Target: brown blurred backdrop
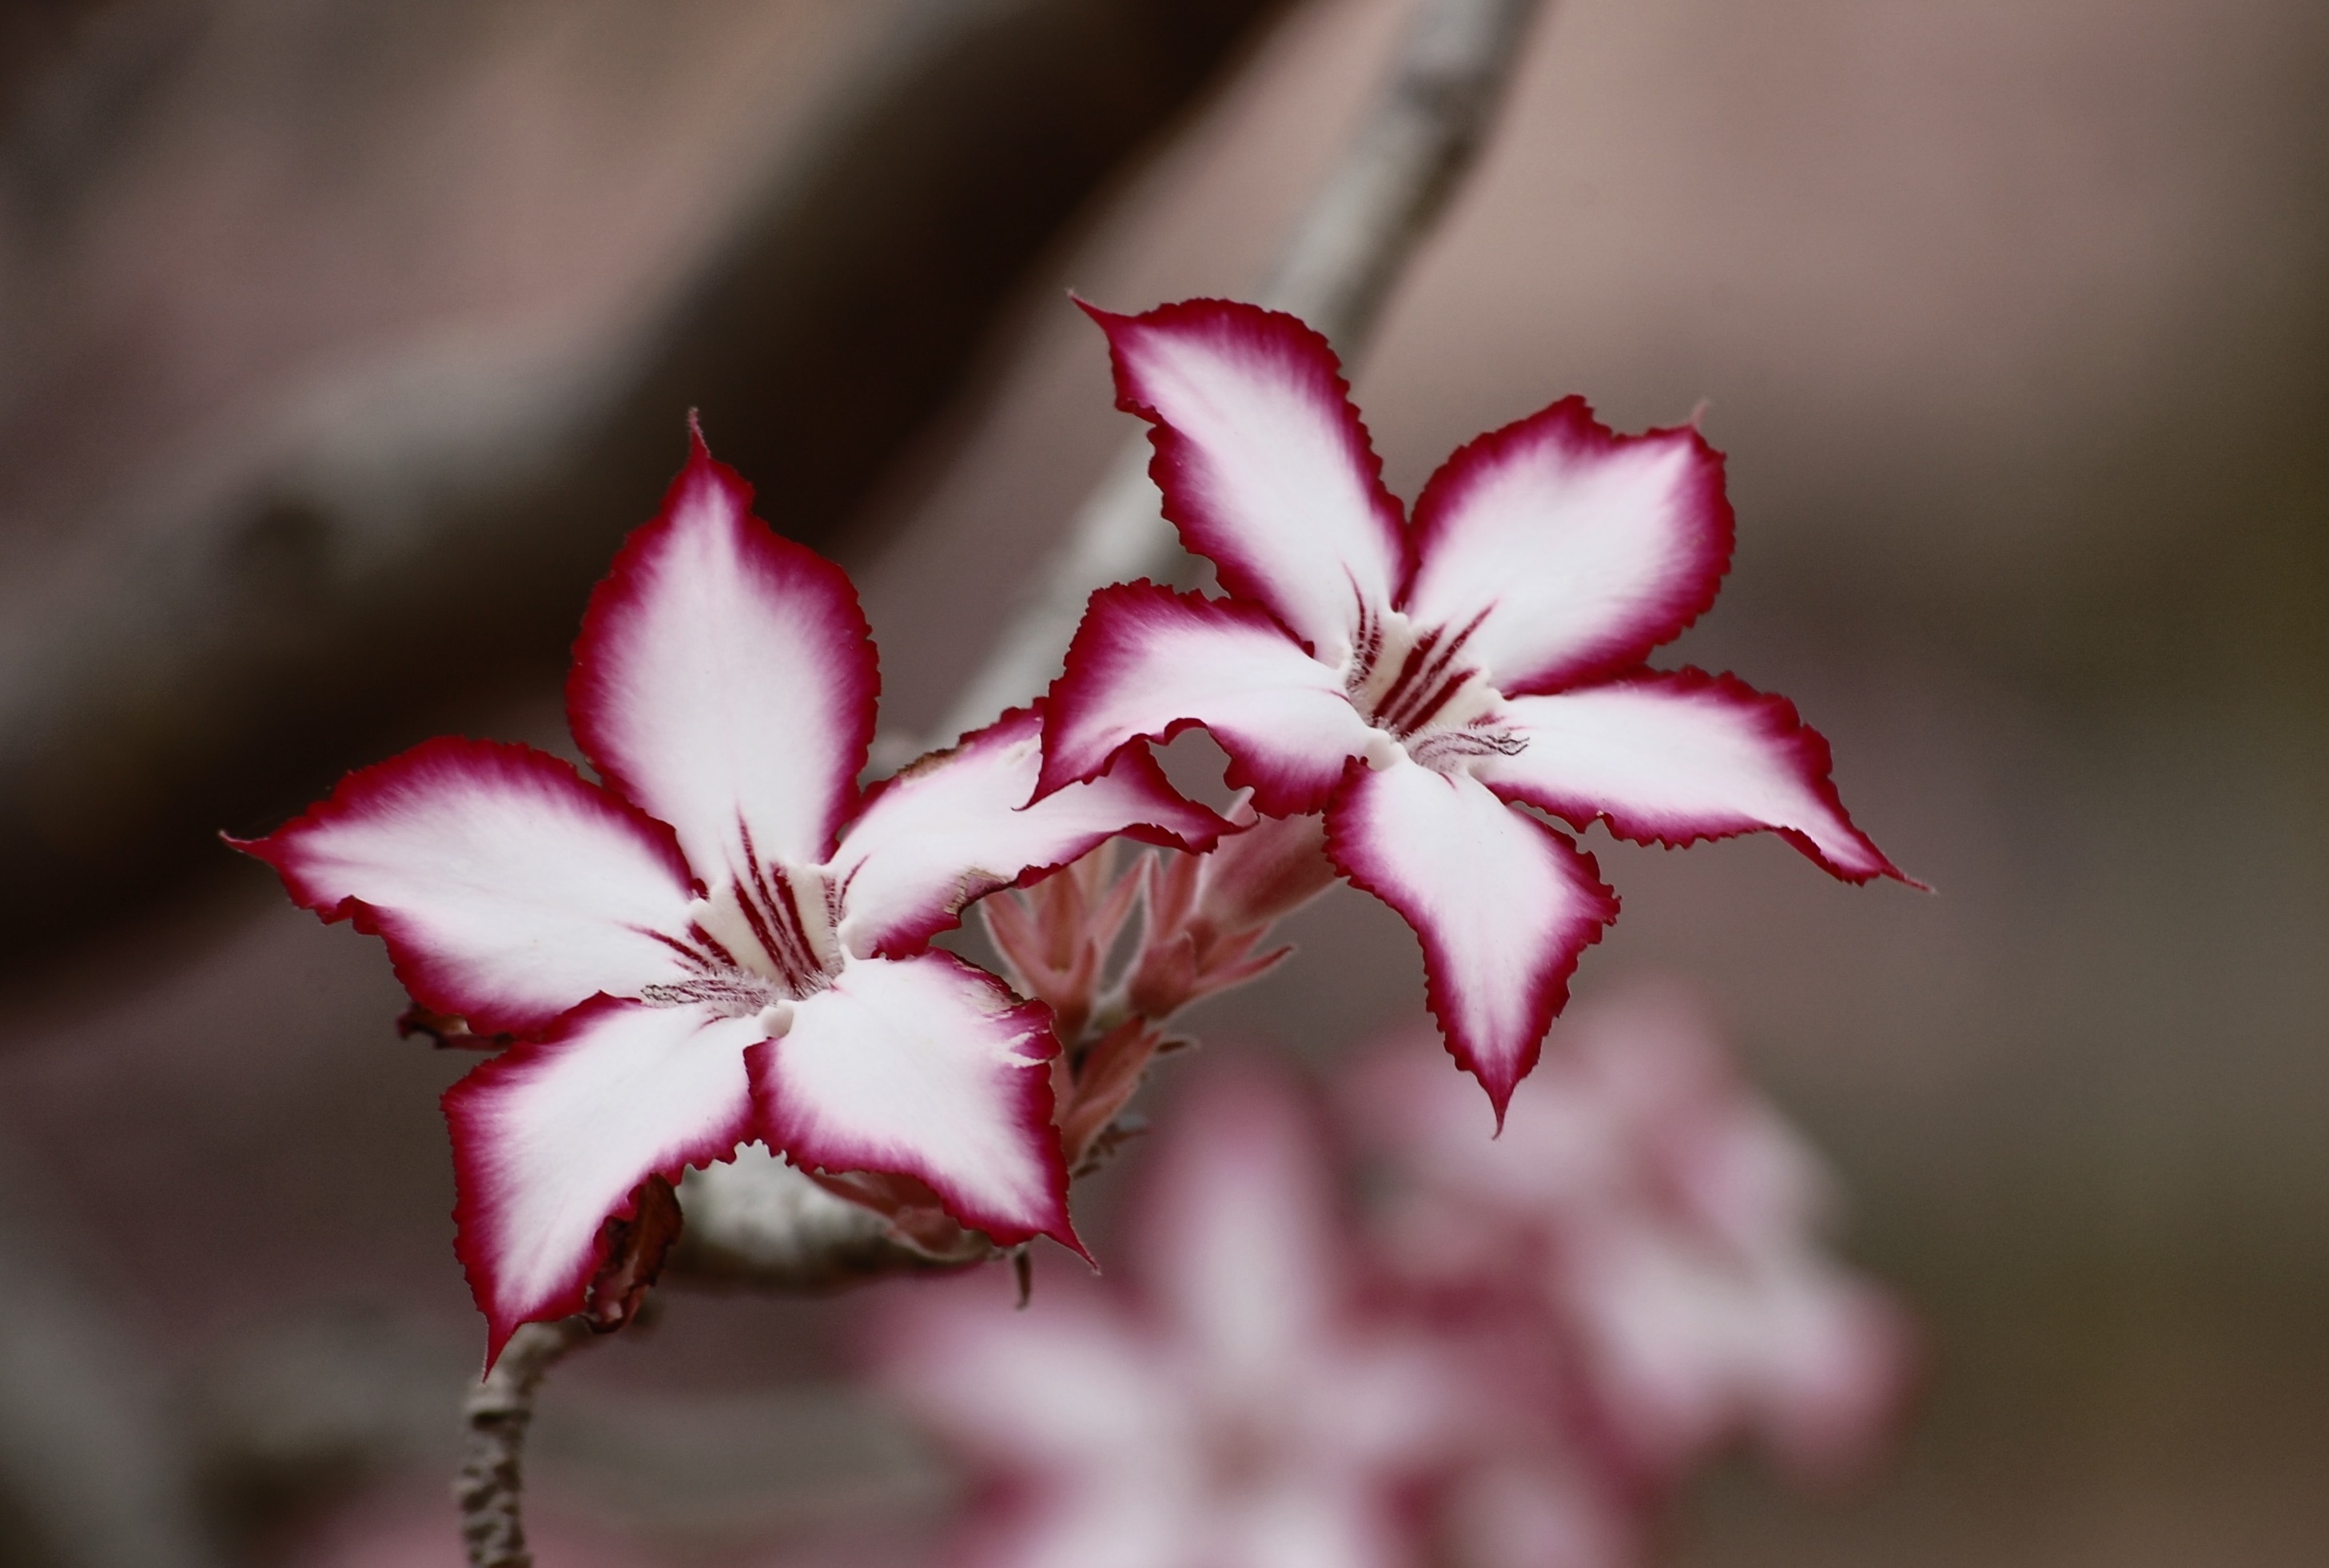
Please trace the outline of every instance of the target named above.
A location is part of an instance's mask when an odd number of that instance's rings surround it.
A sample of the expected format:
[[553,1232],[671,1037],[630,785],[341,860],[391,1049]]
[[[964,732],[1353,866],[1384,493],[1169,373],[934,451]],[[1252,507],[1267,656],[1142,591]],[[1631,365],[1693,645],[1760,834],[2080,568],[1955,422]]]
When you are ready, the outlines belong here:
[[[2,1233],[62,1299],[94,1302],[120,1394],[239,1548],[327,1560],[332,1498],[435,1516],[452,1399],[481,1337],[449,1252],[449,1171],[433,1094],[467,1065],[392,1035],[400,997],[375,944],[300,914],[207,833],[267,827],[344,770],[444,728],[562,745],[555,679],[584,589],[679,460],[688,405],[784,528],[835,553],[858,577],[883,651],[887,727],[931,723],[1130,424],[1110,409],[1102,346],[1063,290],[1120,307],[1251,287],[1400,35],[1400,0],[1261,5],[1012,0],[49,0],[0,21],[0,923]],[[1675,1524],[1674,1557],[1689,1564],[2313,1564],[2329,1551],[2329,12],[2293,1],[1566,3],[1538,30],[1494,148],[1397,297],[1355,389],[1402,494],[1457,442],[1574,390],[1626,429],[1690,416],[1729,454],[1741,543],[1725,599],[1675,654],[1788,694],[1832,741],[1854,815],[1938,894],[1838,887],[1774,841],[1657,853],[1590,837],[1627,914],[1581,970],[1580,991],[1649,967],[1694,978],[1856,1195],[1855,1253],[1911,1298],[1930,1333],[1930,1389],[1898,1462],[1850,1496],[1800,1499],[1744,1470],[1713,1478]],[[741,1553],[935,1505],[928,1465],[843,1394],[845,1309],[676,1297],[657,1333],[576,1367],[543,1420],[544,1506],[666,1553]],[[1315,1064],[1420,1006],[1412,940],[1378,905],[1337,895],[1302,917],[1303,955],[1203,1021],[1215,1050],[1290,1049]],[[65,1561],[43,1514],[0,1431],[7,1563]]]

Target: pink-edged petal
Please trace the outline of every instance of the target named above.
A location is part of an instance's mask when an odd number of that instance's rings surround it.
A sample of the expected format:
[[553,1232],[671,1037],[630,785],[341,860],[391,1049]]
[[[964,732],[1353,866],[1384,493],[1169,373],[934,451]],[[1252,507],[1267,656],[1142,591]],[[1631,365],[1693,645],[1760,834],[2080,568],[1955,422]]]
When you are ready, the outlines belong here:
[[1400,608],[1422,623],[1472,628],[1466,651],[1505,693],[1545,691],[1630,668],[1687,627],[1712,603],[1731,556],[1734,525],[1724,487],[1723,459],[1690,427],[1620,437],[1598,422],[1583,400],[1572,397],[1471,442],[1450,458],[1427,484],[1414,511],[1415,572]]
[[1201,723],[1232,759],[1227,777],[1232,787],[1252,787],[1256,809],[1274,817],[1317,811],[1342,775],[1344,761],[1379,739],[1350,704],[1336,670],[1306,655],[1268,615],[1253,606],[1172,591],[1143,581],[1095,592],[1047,702],[1040,796],[1098,776],[1121,750],[1137,740],[1164,738]]
[[457,1251],[491,1329],[489,1362],[518,1326],[580,1310],[591,1278],[600,1263],[599,1238],[606,1218],[623,1213],[635,1188],[651,1173],[675,1181],[684,1167],[727,1157],[751,1133],[751,1100],[744,1053],[768,1033],[755,1018],[723,1018],[694,1006],[653,1006],[601,998],[579,1008],[543,1041],[521,1043],[458,1082],[444,1097],[456,1157]]
[[750,487],[731,469],[714,461],[697,433],[687,465],[668,492],[658,517],[632,534],[588,606],[567,694],[576,740],[609,784],[674,828],[694,870],[709,883],[750,864],[740,839],[748,832],[761,860],[807,865],[824,860],[852,805],[872,732],[879,677],[869,628],[851,582],[837,566],[776,534],[750,513]]
[[797,1164],[834,1171],[870,1171],[910,1176],[930,1186],[953,1219],[1008,1246],[1043,1233],[1080,1252],[1067,1215],[1065,1166],[1056,1129],[1048,1064],[1059,1050],[1043,1007],[1018,1000],[991,977],[943,952],[929,952],[905,959],[852,960],[830,987],[798,1001],[788,1033],[752,1053],[754,1084],[765,1137]]
[[1417,932],[1424,949],[1429,1005],[1460,1064],[1479,1078],[1501,1119],[1514,1087],[1535,1063],[1543,1036],[1567,998],[1567,983],[1582,951],[1618,913],[1615,894],[1599,882],[1594,862],[1564,836],[1502,801],[1473,778],[1434,771],[1401,759],[1381,770],[1354,770],[1327,810],[1328,852],[1352,881],[1391,904]]
[[1266,606],[1327,662],[1339,664],[1351,645],[1362,605],[1378,613],[1390,606],[1405,572],[1405,534],[1400,508],[1381,481],[1380,461],[1348,394],[1338,362],[1325,339],[1294,316],[1240,303],[1198,298],[1128,317],[1083,306],[1109,338],[1120,408],[1155,422],[1152,475],[1164,496],[1164,511],[1191,550],[1213,560],[1229,591]]
[[1202,853],[1231,826],[1174,791],[1152,756],[1127,751],[1098,779],[1064,788],[1028,806],[1039,779],[1043,732],[1039,711],[1020,708],[945,751],[924,758],[877,788],[845,831],[830,869],[842,891],[844,912],[838,933],[844,945],[858,957],[910,952],[957,922],[961,910],[977,898],[1072,861],[1108,838],[1118,836]]
[[676,955],[655,933],[684,930],[692,880],[669,829],[608,792],[580,779],[568,763],[527,747],[443,738],[344,778],[329,798],[264,839],[235,845],[277,868],[295,901],[333,922],[345,919],[384,938],[400,978],[418,1000],[485,1032],[535,1029],[599,992],[627,996],[676,971]]
[[1673,845],[1761,829],[1776,831],[1840,878],[1861,883],[1881,875],[1908,880],[1846,816],[1832,781],[1830,748],[1784,698],[1757,692],[1732,677],[1688,669],[1638,676],[1551,695],[1511,699],[1503,715],[1528,744],[1514,755],[1488,755],[1474,765],[1476,776],[1501,794],[1536,805],[1581,827],[1599,816],[1623,838]]

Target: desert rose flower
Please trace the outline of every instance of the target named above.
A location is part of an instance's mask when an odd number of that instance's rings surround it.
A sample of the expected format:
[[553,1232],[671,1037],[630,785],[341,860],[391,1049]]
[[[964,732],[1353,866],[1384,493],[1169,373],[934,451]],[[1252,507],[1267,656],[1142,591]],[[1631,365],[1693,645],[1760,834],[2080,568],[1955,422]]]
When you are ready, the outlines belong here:
[[1643,661],[1709,608],[1730,558],[1733,528],[1719,457],[1691,427],[1618,437],[1573,397],[1473,441],[1431,477],[1409,519],[1381,481],[1380,466],[1326,342],[1294,317],[1223,300],[1193,300],[1129,317],[1087,307],[1109,337],[1120,406],[1155,423],[1153,475],[1186,545],[1214,562],[1229,597],[1217,600],[1136,582],[1096,594],[1051,696],[1042,792],[1098,777],[1127,747],[1202,723],[1267,816],[1325,813],[1329,854],[1344,875],[1396,908],[1422,940],[1431,1006],[1454,1052],[1501,1110],[1532,1063],[1581,951],[1617,913],[1616,898],[1570,838],[1514,806],[1538,807],[1581,829],[1598,817],[1620,837],[1674,845],[1759,829],[1777,831],[1835,875],[1854,882],[1901,874],[1848,818],[1830,781],[1829,749],[1787,703],[1725,675],[1648,670]]
[[1728,1440],[1756,1437],[1793,1470],[1816,1475],[1856,1469],[1883,1445],[1905,1394],[1911,1357],[1903,1318],[1883,1292],[1849,1270],[1827,1248],[1835,1195],[1825,1171],[1805,1144],[1741,1079],[1698,1010],[1676,990],[1640,984],[1570,1018],[1541,1067],[1515,1095],[1499,1138],[1478,1105],[1416,1039],[1391,1045],[1350,1083],[1345,1104],[1400,1180],[1388,1237],[1408,1276],[1473,1300],[1503,1295],[1536,1315],[1547,1337],[1560,1340],[1622,1469],[1659,1490]]
[[884,1317],[881,1349],[886,1381],[989,1481],[987,1511],[963,1542],[967,1562],[1023,1568],[1384,1568],[1429,1561],[1436,1496],[1497,1446],[1495,1384],[1467,1350],[1385,1308],[1348,1248],[1316,1142],[1289,1095],[1266,1078],[1216,1075],[1185,1100],[1164,1134],[1127,1255],[1141,1286],[1045,1278],[1026,1311],[966,1280],[922,1288]]
[[627,1214],[643,1180],[725,1157],[754,1138],[804,1167],[882,1173],[925,1184],[954,1219],[1005,1244],[1045,1233],[1074,1247],[1047,1069],[1057,1049],[1045,1013],[929,942],[971,901],[1124,832],[1169,845],[1208,846],[1223,824],[1176,796],[1145,756],[1021,810],[1037,779],[1040,722],[1022,710],[862,793],[878,685],[874,649],[853,590],[840,570],[750,515],[750,488],[711,457],[699,436],[658,516],[630,537],[589,604],[567,693],[572,732],[599,781],[528,747],[443,738],[348,777],[325,803],[246,850],[276,867],[300,904],[384,938],[400,977],[422,1007],[517,1041],[447,1093],[458,1179],[458,1248],[497,1350],[519,1324],[579,1310],[600,1259],[602,1225]]

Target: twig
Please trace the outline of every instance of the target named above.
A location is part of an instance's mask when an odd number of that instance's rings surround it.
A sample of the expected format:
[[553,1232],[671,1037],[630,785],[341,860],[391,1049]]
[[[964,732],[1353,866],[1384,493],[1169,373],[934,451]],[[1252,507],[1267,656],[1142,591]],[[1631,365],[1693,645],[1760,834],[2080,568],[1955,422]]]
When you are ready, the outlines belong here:
[[549,1367],[592,1338],[588,1320],[579,1317],[523,1325],[512,1336],[491,1372],[469,1394],[464,1404],[464,1458],[454,1489],[470,1568],[532,1568],[533,1558],[525,1541],[522,1517],[522,1458],[536,1393]]
[[[1260,302],[1297,314],[1330,338],[1348,364],[1363,355],[1393,284],[1474,161],[1506,90],[1528,30],[1543,0],[1427,0],[1412,27],[1392,80],[1296,229],[1260,294]],[[1151,449],[1145,434],[1132,439],[1080,511],[1066,541],[1040,575],[1041,587],[936,729],[933,740],[942,745],[1041,691],[1055,675],[1091,590],[1114,581],[1170,577],[1182,556],[1147,475]]]

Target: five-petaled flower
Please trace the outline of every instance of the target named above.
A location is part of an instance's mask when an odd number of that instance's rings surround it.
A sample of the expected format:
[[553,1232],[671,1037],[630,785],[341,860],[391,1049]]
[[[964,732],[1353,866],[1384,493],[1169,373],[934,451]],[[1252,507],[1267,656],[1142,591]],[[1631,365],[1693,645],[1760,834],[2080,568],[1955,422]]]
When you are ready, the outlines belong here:
[[1831,782],[1828,747],[1786,703],[1725,675],[1648,670],[1643,661],[1710,606],[1730,556],[1733,526],[1719,457],[1691,427],[1618,437],[1570,398],[1461,448],[1428,482],[1409,521],[1391,494],[1329,346],[1297,319],[1247,305],[1196,299],[1130,318],[1087,307],[1109,336],[1121,407],[1155,423],[1153,475],[1186,545],[1214,562],[1229,597],[1217,600],[1136,582],[1096,594],[1050,699],[1040,798],[1101,774],[1130,746],[1202,723],[1231,758],[1231,778],[1269,816],[1325,812],[1330,855],[1348,879],[1391,904],[1422,939],[1431,1006],[1456,1053],[1501,1110],[1534,1060],[1581,951],[1617,914],[1616,898],[1570,838],[1513,806],[1538,807],[1580,829],[1599,817],[1620,837],[1674,845],[1758,829],[1777,830],[1839,878],[1902,874],[1847,818]]
[[902,1399],[995,1481],[985,1516],[954,1560],[1027,1568],[1273,1568],[1295,1564],[1391,1568],[1421,1561],[1436,1495],[1501,1450],[1506,1403],[1485,1363],[1372,1291],[1366,1261],[1347,1246],[1323,1149],[1297,1104],[1275,1079],[1250,1072],[1216,1075],[1185,1103],[1162,1140],[1127,1248],[1141,1284],[1048,1280],[1027,1312],[1015,1312],[993,1291],[941,1283],[877,1318],[883,1368]]
[[1540,1069],[1516,1092],[1504,1136],[1491,1140],[1478,1104],[1412,1040],[1399,1039],[1342,1082],[1344,1104],[1363,1144],[1373,1146],[1383,1248],[1415,1285],[1476,1303],[1504,1298],[1542,1337],[1566,1349],[1572,1394],[1610,1462],[1648,1495],[1664,1496],[1729,1441],[1753,1435],[1792,1470],[1812,1477],[1851,1472],[1881,1453],[1903,1407],[1914,1370],[1913,1335],[1890,1296],[1839,1260],[1828,1245],[1838,1195],[1825,1164],[1747,1082],[1697,1006],[1670,987],[1637,982],[1579,1011]]
[[448,1092],[458,1178],[459,1250],[497,1350],[519,1324],[579,1309],[599,1260],[600,1231],[645,1178],[723,1157],[755,1138],[806,1167],[897,1174],[928,1185],[953,1218],[1006,1244],[1045,1233],[1074,1247],[1047,1064],[1057,1050],[1046,1013],[929,942],[972,900],[1122,833],[1174,845],[1207,847],[1224,824],[1176,796],[1146,757],[1023,809],[1037,779],[1039,717],[1021,710],[861,796],[879,685],[874,649],[853,590],[840,570],[750,515],[750,489],[698,438],[658,516],[629,539],[589,607],[567,694],[573,735],[604,783],[532,748],[443,738],[345,779],[329,799],[247,850],[276,866],[300,904],[384,938],[401,979],[423,1006],[519,1041]]

